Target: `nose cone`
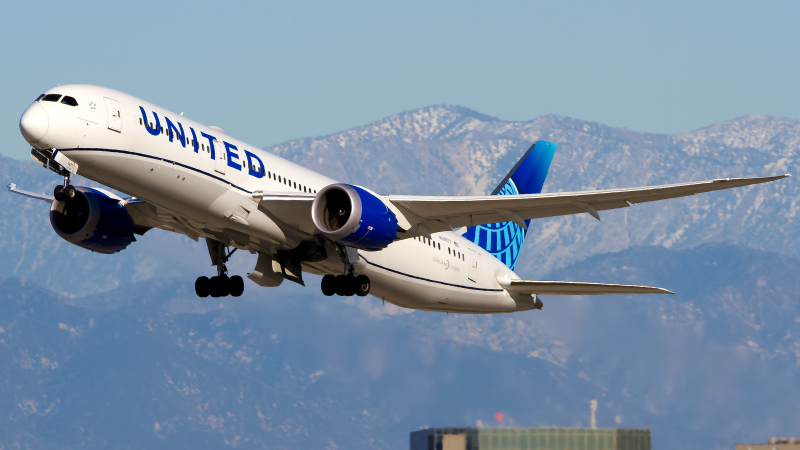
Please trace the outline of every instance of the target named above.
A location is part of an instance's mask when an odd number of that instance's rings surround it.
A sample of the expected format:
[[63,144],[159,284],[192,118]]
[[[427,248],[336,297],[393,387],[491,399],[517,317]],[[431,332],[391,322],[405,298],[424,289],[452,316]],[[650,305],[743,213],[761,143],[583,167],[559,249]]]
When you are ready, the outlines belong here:
[[43,107],[38,102],[32,104],[22,115],[19,126],[22,133],[26,140],[30,143],[34,143],[39,141],[44,137],[48,130],[49,126],[49,119],[47,114]]

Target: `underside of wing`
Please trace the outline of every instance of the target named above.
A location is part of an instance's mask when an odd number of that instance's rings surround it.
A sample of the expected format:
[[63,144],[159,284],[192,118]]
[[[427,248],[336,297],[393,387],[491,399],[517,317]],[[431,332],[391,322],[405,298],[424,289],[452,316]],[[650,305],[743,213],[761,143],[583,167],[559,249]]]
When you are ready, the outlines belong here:
[[784,178],[790,175],[749,178],[723,179],[668,185],[635,188],[563,193],[493,196],[457,197],[389,196],[389,201],[402,211],[407,212],[411,223],[415,222],[424,226],[429,232],[442,231],[463,227],[510,221],[521,223],[526,220],[565,215],[587,213],[600,220],[599,211],[628,207],[633,204],[693,195],[701,193],[769,182]]
[[674,294],[674,292],[661,288],[644,286],[613,284],[560,281],[545,281],[513,280],[506,284],[500,284],[504,289],[513,293],[545,295],[619,295],[642,294]]
[[137,234],[143,234],[147,231],[154,228],[170,231],[185,235],[195,241],[202,237],[202,233],[195,227],[186,220],[173,214],[168,211],[143,201],[135,198],[129,198],[123,200],[126,209],[134,222]]
[[257,192],[252,195],[259,203],[259,208],[268,211],[273,217],[278,219],[285,224],[310,235],[315,233],[316,229],[312,219],[311,209],[315,196],[312,194],[270,194]]

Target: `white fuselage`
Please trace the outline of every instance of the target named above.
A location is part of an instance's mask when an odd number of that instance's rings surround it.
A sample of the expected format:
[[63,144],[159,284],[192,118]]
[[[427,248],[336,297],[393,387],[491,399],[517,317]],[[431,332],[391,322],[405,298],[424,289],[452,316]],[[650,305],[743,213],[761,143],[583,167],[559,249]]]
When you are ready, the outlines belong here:
[[[23,134],[31,145],[40,149],[54,149],[78,164],[80,175],[145,201],[194,230],[199,230],[198,237],[209,237],[238,248],[267,253],[294,248],[315,232],[279,220],[280,215],[261,206],[251,193],[304,193],[312,195],[335,180],[231,137],[220,131],[121,92],[91,85],[64,85],[45,92],[73,96],[79,106],[70,106],[56,102],[37,101],[29,108],[43,108],[47,116],[47,126],[42,137]],[[529,296],[512,297],[498,284],[498,279],[518,279],[511,270],[483,249],[453,231],[395,241],[382,251],[359,251],[359,258],[354,264],[356,273],[369,275],[371,282],[371,295],[405,308],[442,311],[480,313],[509,312],[532,309],[535,301]],[[341,274],[344,266],[338,257],[333,256],[323,261],[303,264],[303,271],[316,274]],[[159,128],[150,133],[141,111],[154,129],[158,115]],[[168,129],[168,119],[175,129]],[[179,139],[181,127],[185,138]]]

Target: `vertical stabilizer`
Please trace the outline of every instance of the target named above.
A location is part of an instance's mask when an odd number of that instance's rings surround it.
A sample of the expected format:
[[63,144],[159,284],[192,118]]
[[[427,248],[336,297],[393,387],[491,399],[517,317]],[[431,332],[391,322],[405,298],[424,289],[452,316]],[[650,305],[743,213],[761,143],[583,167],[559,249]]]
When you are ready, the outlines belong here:
[[[492,195],[511,195],[540,193],[557,146],[556,144],[544,141],[539,141],[532,145],[492,193]],[[464,236],[498,258],[507,266],[513,270],[516,264],[527,230],[510,221],[499,223],[475,226],[468,229]],[[530,221],[526,220],[526,229]]]

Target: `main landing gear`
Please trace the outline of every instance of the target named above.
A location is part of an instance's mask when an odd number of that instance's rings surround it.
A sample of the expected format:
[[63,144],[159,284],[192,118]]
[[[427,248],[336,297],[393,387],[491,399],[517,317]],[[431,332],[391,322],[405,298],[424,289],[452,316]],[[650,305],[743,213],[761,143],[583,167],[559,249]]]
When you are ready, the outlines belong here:
[[370,279],[365,275],[361,275],[355,276],[351,273],[347,275],[325,275],[322,280],[321,287],[323,294],[327,296],[331,296],[335,294],[341,296],[354,296],[352,295],[364,296],[368,295],[370,290]]
[[236,297],[241,296],[244,290],[244,283],[242,277],[237,275],[229,277],[227,272],[227,268],[225,264],[236,250],[235,247],[232,251],[228,252],[226,247],[220,243],[215,241],[213,244],[209,243],[209,250],[217,254],[212,256],[212,262],[216,263],[218,275],[210,278],[203,276],[196,279],[195,286],[196,294],[200,297],[224,297],[230,295]]

